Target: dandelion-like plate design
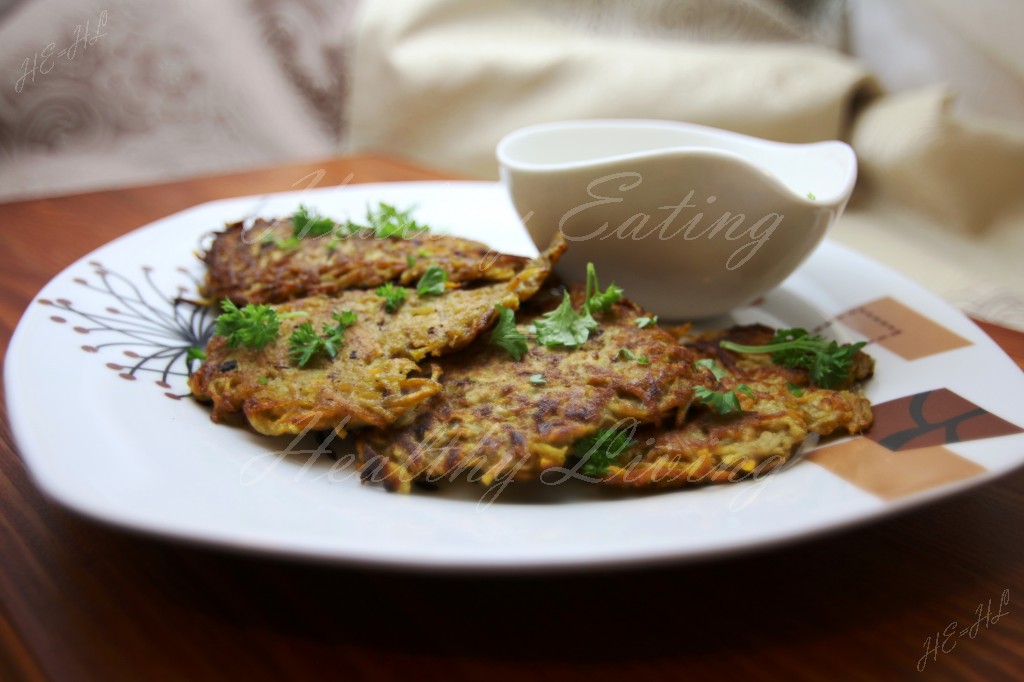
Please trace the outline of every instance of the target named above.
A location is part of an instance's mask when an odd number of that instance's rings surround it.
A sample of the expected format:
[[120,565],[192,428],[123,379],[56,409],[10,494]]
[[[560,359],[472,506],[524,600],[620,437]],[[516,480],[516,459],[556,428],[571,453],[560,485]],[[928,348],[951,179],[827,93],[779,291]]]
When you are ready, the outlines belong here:
[[128,362],[108,362],[105,366],[117,372],[122,379],[133,381],[143,375],[156,375],[155,385],[165,389],[165,395],[176,400],[189,394],[186,382],[195,351],[203,349],[213,333],[215,315],[211,308],[187,297],[196,295],[198,282],[194,274],[182,267],[175,269],[188,279],[191,286],[180,285],[173,295],[166,293],[154,280],[152,267],[141,266],[141,283],[105,267],[97,261],[89,261],[97,280],[93,281],[79,277],[73,278],[75,283],[110,300],[110,304],[99,310],[78,305],[68,298],[38,299],[39,304],[54,308],[64,314],[53,313],[49,319],[58,324],[67,324],[72,315],[83,321],[72,328],[76,333],[99,336],[103,341],[80,346],[84,352],[99,354],[110,349],[119,349]]

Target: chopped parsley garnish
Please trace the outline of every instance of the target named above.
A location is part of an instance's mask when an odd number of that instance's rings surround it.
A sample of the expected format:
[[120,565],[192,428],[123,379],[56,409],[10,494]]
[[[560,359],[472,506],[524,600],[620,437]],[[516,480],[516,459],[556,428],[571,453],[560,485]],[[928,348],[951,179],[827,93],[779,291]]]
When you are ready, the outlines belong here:
[[406,257],[407,268],[411,268],[415,265],[416,261],[416,256],[409,252]]
[[788,391],[795,397],[800,397],[804,395],[804,391],[801,387],[796,384],[792,382],[787,382],[786,386]]
[[810,335],[805,329],[799,328],[778,330],[769,344],[758,346],[749,346],[726,341],[720,343],[721,347],[740,353],[770,353],[773,362],[786,367],[808,369],[811,381],[816,385],[826,388],[836,388],[844,384],[849,377],[853,358],[857,351],[866,345],[866,341],[841,345],[834,341],[828,341],[819,335]]
[[593,434],[583,438],[576,442],[573,447],[573,456],[582,463],[580,470],[584,475],[595,477],[602,477],[606,474],[609,467],[616,464],[625,451],[637,441],[631,437],[633,429],[626,427],[600,429]]
[[639,329],[643,329],[652,326],[657,325],[658,321],[658,316],[654,315],[656,316],[650,317],[639,317],[635,319],[635,323]]
[[272,232],[269,231],[264,234],[261,240],[262,244],[273,244],[277,247],[286,250],[293,249],[299,246],[299,239],[292,235],[289,236],[283,239],[278,237]]
[[634,361],[641,365],[649,365],[650,363],[648,356],[641,356],[637,357],[633,352],[625,348],[620,348],[614,359],[622,359]]
[[556,309],[545,314],[534,322],[537,342],[546,346],[553,346],[560,345],[570,348],[574,348],[584,343],[589,337],[590,332],[598,327],[597,321],[587,312],[577,313],[572,306],[570,294],[566,291],[563,295],[562,303]]
[[545,314],[534,323],[538,343],[547,346],[561,345],[571,349],[585,343],[591,332],[599,326],[591,313],[606,311],[622,297],[622,289],[612,284],[604,291],[600,290],[595,268],[592,263],[588,263],[584,302],[580,312],[576,312],[572,305],[571,298],[568,292],[564,292],[562,301],[558,308]]
[[592,263],[588,263],[586,271],[587,275],[586,282],[584,310],[588,313],[596,311],[601,312],[606,311],[622,298],[623,290],[612,282],[605,291],[601,291],[599,285],[595,267]]
[[395,237],[404,239],[414,234],[429,231],[429,227],[416,221],[410,217],[413,209],[399,210],[394,206],[380,201],[378,208],[374,211],[368,211],[368,220],[377,237],[382,238]]
[[262,385],[267,385],[265,384],[269,383],[269,378],[265,376],[261,376],[257,378],[257,382]]
[[393,283],[389,282],[375,289],[375,294],[385,300],[384,306],[386,311],[392,313],[396,312],[406,299],[408,294],[407,290],[401,287],[396,287]]
[[540,386],[546,384],[546,381],[542,374],[538,373],[534,373],[529,378],[529,382],[534,385]]
[[187,349],[186,356],[186,361],[195,361],[193,360],[205,361],[206,357],[204,349],[197,347],[191,347]]
[[816,197],[814,193],[812,192],[808,192],[807,195],[806,195],[809,200],[816,200]]
[[363,233],[366,237],[407,239],[415,234],[429,231],[429,226],[416,221],[411,217],[412,209],[400,210],[393,205],[381,201],[376,209],[367,209],[366,225],[362,225],[352,221],[347,221],[346,228],[349,234]]
[[294,330],[289,339],[289,357],[296,364],[301,367],[306,365],[321,348],[322,339],[316,332],[311,323],[307,322],[300,325]]
[[289,339],[289,358],[300,367],[304,367],[315,356],[319,353],[325,353],[331,358],[335,357],[340,346],[343,342],[346,329],[354,324],[357,317],[355,312],[346,309],[339,313],[335,312],[332,316],[336,323],[335,325],[325,324],[320,335],[316,333],[311,323],[307,322],[300,325],[295,329]]
[[512,310],[499,305],[497,309],[499,313],[498,323],[492,332],[489,341],[492,345],[496,345],[504,349],[517,361],[528,351],[525,335],[518,331],[516,327],[514,314]]
[[746,384],[740,384],[736,389],[727,392],[715,391],[700,385],[694,389],[695,398],[718,414],[723,416],[741,413],[742,409],[737,392],[741,392],[753,398],[752,390]]
[[434,296],[443,294],[446,290],[445,284],[448,279],[448,274],[442,267],[435,265],[430,265],[426,269],[417,284],[417,293],[421,296],[433,295]]
[[717,381],[719,381],[729,373],[716,361],[710,358],[705,358],[696,361],[695,366],[699,368],[704,368],[711,372]]
[[228,299],[221,301],[222,314],[217,317],[215,330],[216,334],[225,337],[231,349],[243,346],[257,350],[261,349],[278,337],[280,320],[275,310],[269,306],[261,304],[248,304],[241,309]]
[[300,205],[298,210],[292,215],[293,235],[296,240],[308,237],[317,238],[332,233],[337,225],[332,219],[315,212],[311,212],[305,205]]

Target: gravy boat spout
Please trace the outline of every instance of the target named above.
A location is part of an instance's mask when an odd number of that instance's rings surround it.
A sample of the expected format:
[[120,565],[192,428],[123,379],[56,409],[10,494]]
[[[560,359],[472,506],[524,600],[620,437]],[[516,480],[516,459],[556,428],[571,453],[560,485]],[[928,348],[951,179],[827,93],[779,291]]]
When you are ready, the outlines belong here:
[[555,271],[566,281],[581,280],[587,262],[594,262],[603,282],[613,281],[647,309],[667,319],[693,319],[714,316],[750,302],[778,285],[804,261],[844,209],[856,180],[856,158],[850,146],[838,141],[803,144],[778,143],[707,127],[667,121],[637,120],[581,120],[536,125],[513,132],[502,139],[496,149],[502,177],[516,210],[538,248],[545,248],[559,231],[570,245]]

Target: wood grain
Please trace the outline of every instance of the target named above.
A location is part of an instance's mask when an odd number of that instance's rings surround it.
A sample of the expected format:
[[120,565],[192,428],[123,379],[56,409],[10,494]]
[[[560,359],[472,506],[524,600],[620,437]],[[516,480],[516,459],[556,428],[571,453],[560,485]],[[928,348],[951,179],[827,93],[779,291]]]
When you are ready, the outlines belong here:
[[[15,453],[5,415],[0,422],[0,670],[1,680],[162,680],[401,679],[443,676],[447,679],[617,680],[622,678],[788,680],[1009,680],[1024,667],[1024,545],[1024,471],[1017,471],[977,490],[878,522],[783,547],[704,563],[602,572],[549,575],[419,575],[295,562],[180,544],[113,529],[76,516],[41,496]],[[62,268],[88,251],[139,225],[208,199],[290,189],[310,172],[325,169],[321,186],[343,182],[439,178],[438,174],[393,160],[359,157],[146,187],[0,205],[0,223],[13,256],[0,276],[0,322],[4,349],[20,314],[37,290]],[[926,663],[923,674],[917,671],[927,640],[953,621],[969,625],[979,604],[998,599],[1008,589],[1010,615]],[[1024,360],[1024,335],[987,325],[983,327],[1020,363]]]

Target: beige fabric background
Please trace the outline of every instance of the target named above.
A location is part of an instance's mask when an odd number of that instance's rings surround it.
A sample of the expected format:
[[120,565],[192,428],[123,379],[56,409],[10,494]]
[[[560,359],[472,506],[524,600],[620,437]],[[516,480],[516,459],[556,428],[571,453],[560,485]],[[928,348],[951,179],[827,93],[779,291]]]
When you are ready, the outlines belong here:
[[[424,162],[483,177],[496,177],[493,147],[501,135],[520,126],[548,120],[594,117],[647,117],[689,121],[792,142],[837,138],[851,141],[859,155],[861,178],[855,200],[832,236],[894,266],[971,311],[1009,324],[1024,325],[1024,277],[1017,263],[1024,250],[1024,132],[1012,99],[1006,121],[984,120],[978,111],[955,111],[952,91],[943,82],[886,96],[866,64],[827,46],[832,36],[816,28],[822,17],[801,17],[780,3],[733,0],[714,3],[716,22],[701,31],[699,9],[710,13],[710,4],[651,0],[636,3],[619,17],[614,28],[590,21],[603,3],[492,0],[368,0],[356,15],[360,39],[355,43],[350,123],[351,140],[362,146],[409,155]],[[1001,75],[1020,86],[1024,63]],[[901,57],[899,41],[883,42],[892,60]],[[951,8],[944,0],[921,0],[918,9],[929,1],[937,12]],[[978,101],[991,110],[998,105],[992,98]]]
[[[213,3],[112,0],[7,0],[0,19],[0,200],[138,183],[360,150],[387,151],[471,176],[495,178],[494,144],[503,133],[529,123],[568,117],[639,116],[694,121],[791,142],[838,138],[852,142],[861,160],[861,177],[854,200],[832,236],[887,262],[974,313],[1024,328],[1024,277],[1017,263],[1024,250],[1024,53],[1014,31],[1024,23],[1024,4],[1011,0],[654,0],[229,0]],[[93,37],[71,57],[57,55],[81,36],[89,20]]]

